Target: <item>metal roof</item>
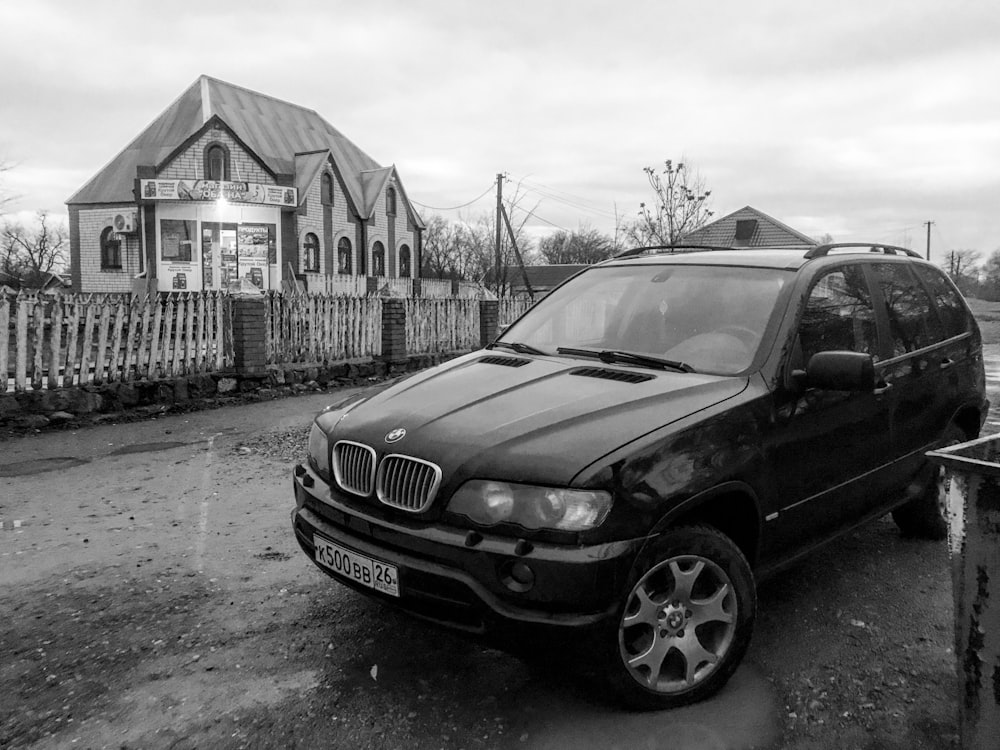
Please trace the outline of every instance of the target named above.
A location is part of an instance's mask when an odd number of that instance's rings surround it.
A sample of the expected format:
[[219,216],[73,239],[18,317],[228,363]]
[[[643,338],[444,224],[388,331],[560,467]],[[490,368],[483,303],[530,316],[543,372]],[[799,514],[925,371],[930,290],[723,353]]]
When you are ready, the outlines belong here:
[[[337,166],[347,190],[362,215],[369,216],[373,208],[372,197],[362,173],[374,170],[391,172],[393,168],[384,168],[313,110],[203,75],[189,87],[128,145],[68,200],[68,204],[96,204],[134,202],[133,189],[137,166],[159,167],[194,136],[214,117],[218,117],[246,147],[252,151],[272,174],[292,174],[305,162],[309,171],[316,167],[315,152],[329,152]],[[311,156],[296,163],[298,154]],[[419,225],[419,217],[408,207]]]
[[[731,247],[760,247],[767,248],[784,247],[805,249],[819,244],[814,240],[778,220],[750,206],[746,206],[683,236],[684,244],[721,245]],[[742,245],[735,240],[737,221],[756,220],[752,236]]]

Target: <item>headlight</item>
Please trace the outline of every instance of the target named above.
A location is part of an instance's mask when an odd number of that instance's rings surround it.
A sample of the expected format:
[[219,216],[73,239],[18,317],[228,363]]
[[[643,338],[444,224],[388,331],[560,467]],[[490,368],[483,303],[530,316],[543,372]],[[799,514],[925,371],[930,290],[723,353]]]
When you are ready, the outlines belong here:
[[447,508],[450,512],[462,515],[479,525],[490,526],[502,523],[512,523],[528,529],[550,529],[570,531],[582,531],[594,528],[601,524],[609,513],[612,503],[611,495],[606,492],[563,489],[481,480],[471,480],[462,485],[449,502]]
[[315,423],[313,423],[308,442],[309,461],[314,470],[318,472],[323,478],[329,481],[330,473],[328,442],[326,433]]

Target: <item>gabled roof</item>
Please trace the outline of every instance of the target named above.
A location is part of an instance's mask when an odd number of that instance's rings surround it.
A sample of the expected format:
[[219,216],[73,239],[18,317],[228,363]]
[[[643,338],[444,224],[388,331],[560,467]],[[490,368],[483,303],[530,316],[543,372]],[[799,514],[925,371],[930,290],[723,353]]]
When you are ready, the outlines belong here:
[[362,191],[362,200],[359,205],[363,206],[362,213],[362,218],[368,219],[372,216],[378,197],[394,171],[393,167],[386,167],[373,170],[365,170],[360,173],[360,179]]
[[294,159],[295,183],[298,193],[300,205],[306,198],[306,192],[326,163],[331,151],[327,149],[304,154],[295,154]]
[[130,202],[135,199],[132,192],[138,166],[162,166],[164,161],[215,118],[219,118],[232,132],[234,136],[249,148],[272,174],[291,174],[295,168],[296,155],[328,150],[339,169],[347,189],[357,206],[364,206],[360,174],[366,170],[382,169],[378,163],[312,110],[203,75],[186,90],[138,136],[66,202],[72,204],[81,204]]
[[[725,247],[810,247],[818,244],[815,240],[795,230],[776,219],[750,206],[746,206],[684,236],[684,243],[709,245]],[[756,220],[751,237],[743,241],[737,242],[736,237],[737,221]]]

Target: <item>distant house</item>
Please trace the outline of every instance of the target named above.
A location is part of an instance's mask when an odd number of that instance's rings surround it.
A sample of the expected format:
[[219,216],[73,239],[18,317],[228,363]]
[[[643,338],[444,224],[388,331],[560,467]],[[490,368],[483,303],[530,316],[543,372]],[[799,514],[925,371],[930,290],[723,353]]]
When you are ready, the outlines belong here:
[[545,295],[568,278],[587,267],[587,264],[554,264],[552,265],[543,265],[525,266],[523,274],[520,266],[507,266],[506,271],[506,277],[510,286],[510,295],[515,296],[521,296],[528,295],[528,286],[525,280],[525,274],[536,299]]
[[750,206],[746,206],[685,235],[683,243],[737,248],[766,247],[776,247],[794,249],[804,249],[818,244],[815,240],[772,217]]
[[50,294],[69,290],[70,284],[63,275],[49,272],[30,272],[24,276],[18,276],[0,270],[0,290],[11,292],[22,290]]
[[383,167],[312,110],[203,75],[68,200],[73,288],[85,292],[129,292],[134,278],[143,278],[146,288],[161,291],[221,290],[234,283],[250,283],[261,289],[277,289],[294,278],[320,287],[326,276],[412,277],[419,274],[423,222],[408,198],[395,166]]

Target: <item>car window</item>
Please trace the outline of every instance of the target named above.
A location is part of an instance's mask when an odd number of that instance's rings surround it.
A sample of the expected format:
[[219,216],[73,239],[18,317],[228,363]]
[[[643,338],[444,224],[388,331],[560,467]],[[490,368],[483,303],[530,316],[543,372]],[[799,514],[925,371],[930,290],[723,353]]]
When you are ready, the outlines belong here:
[[811,289],[799,328],[799,341],[803,363],[807,362],[813,354],[823,351],[850,351],[868,353],[877,359],[878,353],[875,317],[870,292],[860,265],[849,265],[826,273],[818,278]]
[[969,316],[966,307],[960,297],[959,293],[949,281],[942,271],[929,266],[915,266],[914,270],[929,288],[943,325],[945,336],[949,338],[964,333],[969,330]]
[[889,322],[893,358],[931,345],[945,339],[944,330],[933,308],[931,300],[907,265],[895,263],[875,263],[874,267],[884,301]]
[[773,311],[779,292],[792,277],[787,270],[738,267],[652,264],[648,265],[597,267],[575,277],[538,303],[501,337],[501,341],[523,343],[553,354],[559,348],[595,348],[625,351],[683,361],[698,371],[730,375],[745,370],[753,360]]

